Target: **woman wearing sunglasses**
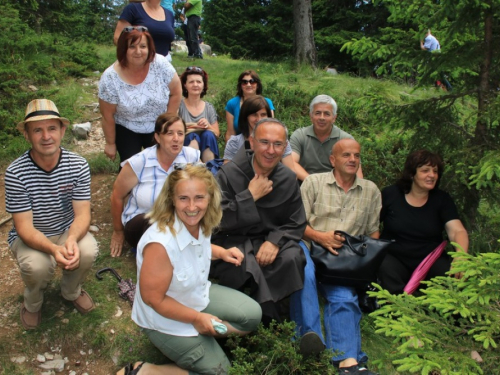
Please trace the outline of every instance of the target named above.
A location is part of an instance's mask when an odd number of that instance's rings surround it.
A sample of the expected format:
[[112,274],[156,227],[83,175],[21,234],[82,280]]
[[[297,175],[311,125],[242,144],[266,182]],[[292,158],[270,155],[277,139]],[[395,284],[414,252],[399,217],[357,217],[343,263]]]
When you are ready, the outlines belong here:
[[176,165],[198,162],[200,154],[198,150],[183,146],[186,129],[186,125],[180,117],[166,113],[159,116],[155,125],[154,139],[155,145],[146,149],[123,162],[122,168],[115,181],[111,197],[111,210],[113,221],[113,232],[110,247],[111,257],[120,256],[124,240],[132,247],[136,247],[142,235],[150,225],[144,215],[151,209],[163,186],[169,174],[174,170]]
[[146,148],[152,145],[156,117],[165,112],[177,114],[181,98],[181,86],[179,78],[174,68],[165,57],[155,53],[155,46],[151,36],[144,26],[126,26],[123,30],[118,40],[117,49],[117,61],[104,71],[99,83],[99,103],[102,116],[102,126],[106,142],[104,152],[111,160],[115,159],[117,151],[122,162]]
[[[255,95],[243,102],[240,111],[239,128],[241,132],[240,134],[231,136],[227,142],[224,152],[224,163],[226,163],[233,159],[240,148],[244,147],[249,150],[250,146],[248,140],[254,129],[257,122],[264,118],[272,117],[272,112],[266,99],[260,95]],[[294,167],[294,163],[292,157],[292,150],[288,141],[282,157],[282,163],[295,172]]]
[[137,251],[137,286],[131,319],[140,327],[154,345],[174,363],[162,365],[138,362],[134,365],[130,364],[118,372],[119,375],[146,374],[228,374],[230,362],[216,340],[231,334],[243,335],[255,330],[260,322],[262,313],[259,305],[248,296],[238,291],[211,283],[208,276],[212,259],[220,259],[236,267],[240,266],[244,256],[238,248],[225,249],[210,243],[211,233],[219,224],[222,217],[220,189],[213,175],[203,166],[188,165],[181,169],[173,171],[169,176],[148,216],[152,224],[141,239]]
[[212,104],[201,99],[206,95],[208,88],[208,74],[200,67],[192,66],[187,68],[180,78],[182,87],[182,94],[184,98],[181,102],[179,110],[179,116],[187,123],[188,130],[184,145],[192,147],[201,151],[201,161],[206,162],[219,157],[219,151],[217,142],[217,138],[220,134],[216,111]]
[[136,2],[128,4],[123,10],[116,27],[113,40],[116,45],[124,27],[135,25],[145,26],[149,31],[155,43],[156,52],[167,57],[171,62],[171,57],[169,53],[171,48],[171,44],[175,38],[174,15],[172,11],[166,9],[161,6],[161,0],[146,0],[142,2]]
[[[229,100],[226,105],[226,114],[227,130],[225,136],[226,143],[232,135],[236,135],[241,133],[238,124],[240,109],[245,100],[255,95],[262,95],[262,86],[261,81],[257,73],[252,70],[247,70],[239,75],[237,87],[237,96]],[[271,117],[274,117],[274,107],[272,102],[269,98],[265,98],[269,105],[272,115]]]

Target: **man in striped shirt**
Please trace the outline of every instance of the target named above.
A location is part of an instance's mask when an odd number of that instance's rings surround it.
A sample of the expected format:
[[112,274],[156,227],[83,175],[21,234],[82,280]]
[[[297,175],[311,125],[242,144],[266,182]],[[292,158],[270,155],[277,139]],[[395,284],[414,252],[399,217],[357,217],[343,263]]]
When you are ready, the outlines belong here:
[[40,324],[44,290],[54,273],[56,266],[62,268],[61,291],[63,298],[72,302],[77,310],[84,315],[94,309],[95,305],[89,294],[81,288],[81,284],[94,262],[98,252],[97,243],[88,230],[90,223],[90,169],[85,159],[60,147],[69,120],[60,116],[56,106],[52,101],[45,99],[37,99],[28,104],[25,118],[17,126],[31,145],[31,149],[27,151],[7,168],[5,175],[6,203],[6,210],[12,214],[14,225],[9,234],[8,241],[11,250],[19,265],[22,278],[25,284],[24,301],[21,306],[20,316],[23,326],[27,329],[34,329]]

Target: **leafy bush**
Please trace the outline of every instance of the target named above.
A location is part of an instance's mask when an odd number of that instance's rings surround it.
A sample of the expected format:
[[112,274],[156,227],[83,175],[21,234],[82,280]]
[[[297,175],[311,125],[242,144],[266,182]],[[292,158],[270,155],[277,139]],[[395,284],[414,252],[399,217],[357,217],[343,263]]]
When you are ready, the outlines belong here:
[[[387,358],[380,358],[374,363],[382,363],[389,359],[402,371],[425,374],[435,371],[441,375],[491,374],[498,370],[498,354],[496,350],[500,339],[500,279],[497,274],[500,267],[500,253],[486,253],[475,256],[454,252],[453,272],[463,272],[464,276],[460,280],[453,277],[439,277],[425,283],[427,287],[418,298],[409,294],[393,295],[379,287],[379,292],[369,293],[377,297],[382,307],[370,315],[375,318],[377,332],[393,339]],[[483,360],[482,364],[471,358],[471,350],[479,352]]]
[[270,375],[274,374],[279,375],[289,374],[318,375],[334,374],[335,370],[330,361],[332,356],[332,352],[327,350],[322,353],[318,359],[313,356],[306,359],[301,356],[298,352],[298,342],[294,340],[295,332],[295,323],[291,322],[287,322],[280,324],[273,322],[269,328],[265,329],[261,323],[257,332],[243,337],[233,336],[228,339],[226,346],[230,349],[233,356],[232,362],[232,366],[229,373],[233,375],[242,375],[255,374]]

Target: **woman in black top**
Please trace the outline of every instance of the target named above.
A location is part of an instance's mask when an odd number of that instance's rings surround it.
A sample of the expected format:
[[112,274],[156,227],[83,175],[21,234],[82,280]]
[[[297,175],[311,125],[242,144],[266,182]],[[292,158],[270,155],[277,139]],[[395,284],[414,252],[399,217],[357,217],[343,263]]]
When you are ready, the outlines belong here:
[[[434,250],[443,240],[443,230],[445,230],[449,240],[460,245],[464,251],[468,251],[468,235],[458,215],[456,207],[450,195],[438,188],[439,182],[443,172],[444,164],[440,156],[425,150],[421,150],[411,153],[407,158],[402,175],[396,184],[382,190],[382,202],[381,221],[384,227],[380,238],[387,239],[394,239],[396,242],[390,246],[388,253],[379,270],[379,277],[382,287],[395,294],[402,293],[413,272],[424,258]],[[445,252],[433,265],[427,275],[427,280],[437,276],[444,276],[451,266],[451,257]]]

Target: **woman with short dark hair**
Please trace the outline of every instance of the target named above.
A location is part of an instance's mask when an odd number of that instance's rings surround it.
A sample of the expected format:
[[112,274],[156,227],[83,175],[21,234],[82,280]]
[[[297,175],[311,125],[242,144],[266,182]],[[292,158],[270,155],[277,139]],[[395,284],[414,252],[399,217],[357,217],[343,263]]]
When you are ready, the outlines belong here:
[[[232,135],[237,135],[241,133],[239,129],[239,119],[240,109],[244,101],[249,98],[256,95],[261,95],[263,87],[260,78],[256,72],[252,70],[243,71],[238,78],[237,89],[237,96],[229,100],[226,105],[226,114],[227,130],[225,136],[226,143]],[[271,117],[274,117],[274,107],[272,102],[269,98],[265,98],[271,110]]]
[[206,162],[219,157],[219,152],[217,139],[220,134],[216,111],[212,104],[201,99],[206,95],[208,88],[208,75],[202,68],[195,66],[189,66],[182,74],[180,78],[182,87],[182,94],[184,98],[180,103],[179,114],[187,124],[187,133],[184,145],[199,149],[201,153],[201,161]]
[[[419,150],[412,153],[407,157],[401,178],[395,184],[382,190],[382,207],[380,220],[383,224],[382,239],[394,239],[395,243],[389,246],[389,250],[379,270],[379,277],[382,287],[395,294],[402,293],[413,272],[424,259],[428,255],[443,241],[443,231],[445,231],[450,241],[457,243],[461,248],[457,247],[457,251],[468,251],[468,234],[459,218],[456,207],[450,195],[438,188],[444,168],[444,164],[440,156],[427,150]],[[430,269],[427,275],[427,280],[437,276],[444,276],[451,266],[451,257],[445,252],[436,261]]]
[[165,112],[177,114],[181,98],[181,88],[180,81],[174,68],[165,57],[155,53],[155,46],[147,28],[142,26],[126,26],[121,32],[117,45],[117,61],[107,68],[100,79],[98,92],[100,109],[102,116],[102,126],[106,142],[104,152],[111,160],[115,159],[117,151],[122,162],[152,144],[155,121],[158,116]]
[[198,150],[183,146],[186,130],[186,124],[179,116],[166,113],[159,116],[155,124],[154,141],[155,145],[145,149],[122,163],[122,168],[115,181],[111,197],[111,210],[113,221],[113,231],[110,246],[111,257],[120,256],[125,239],[131,247],[135,248],[141,237],[149,226],[149,221],[145,218],[145,214],[150,211],[168,176],[174,169],[175,163],[194,163],[199,161],[200,155]]

